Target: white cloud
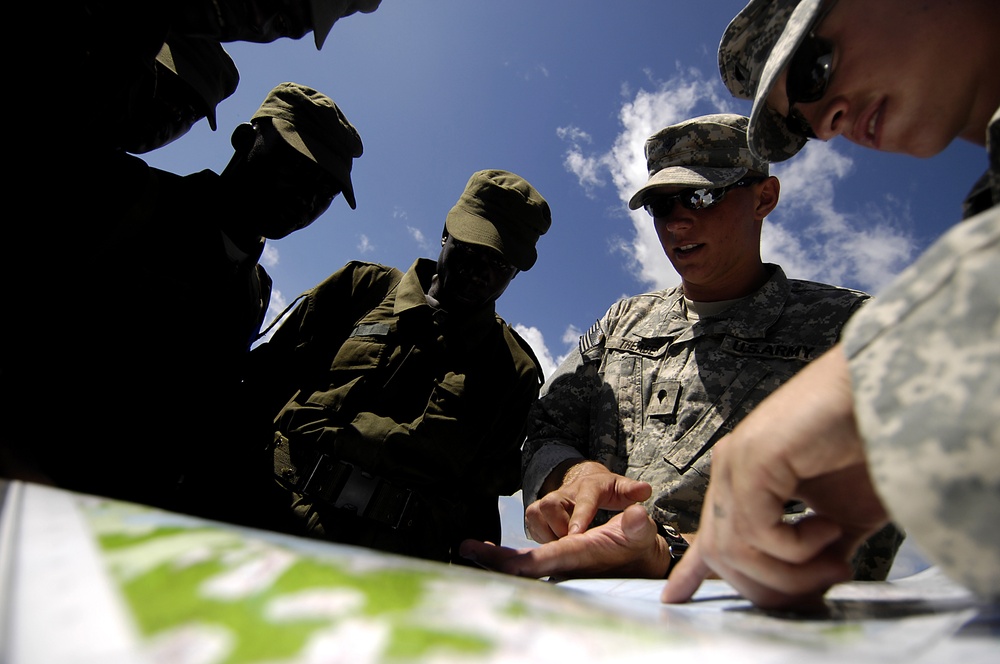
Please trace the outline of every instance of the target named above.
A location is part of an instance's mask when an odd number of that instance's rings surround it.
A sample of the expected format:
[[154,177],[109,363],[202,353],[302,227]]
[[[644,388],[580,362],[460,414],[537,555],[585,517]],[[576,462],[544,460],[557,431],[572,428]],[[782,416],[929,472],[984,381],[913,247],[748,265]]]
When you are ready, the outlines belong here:
[[592,143],[592,138],[588,133],[577,127],[571,125],[569,126],[557,128],[556,133],[559,139],[578,144],[581,143]]
[[551,376],[554,371],[565,359],[570,352],[577,346],[581,332],[575,325],[569,325],[565,331],[561,340],[565,348],[564,352],[555,357],[548,347],[540,330],[520,324],[514,324],[514,329],[528,342],[540,363],[545,377]]
[[[765,224],[761,245],[764,261],[780,263],[790,277],[854,286],[875,293],[914,258],[918,244],[908,230],[911,226],[908,208],[890,197],[851,213],[835,206],[835,186],[851,173],[853,162],[829,144],[811,141],[800,155],[771,169],[781,182],[781,201]],[[564,160],[565,169],[576,175],[581,186],[590,197],[610,179],[622,204],[622,214],[630,214],[633,230],[631,237],[612,238],[609,251],[620,253],[636,279],[651,289],[676,285],[680,279],[664,256],[651,221],[644,211],[627,211],[627,200],[647,179],[644,149],[646,138],[664,127],[694,116],[716,112],[734,112],[733,101],[719,83],[695,70],[685,70],[653,90],[623,91],[626,96],[619,113],[621,129],[608,151],[589,150],[590,136],[582,127],[561,127],[556,133],[569,144]]]
[[587,156],[584,152],[583,144],[588,145],[592,143],[592,137],[586,132],[575,126],[558,127],[556,133],[559,138],[570,144],[563,161],[566,169],[577,176],[579,184],[584,188],[588,196],[593,197],[595,188],[603,187],[605,183],[600,177],[600,172],[609,166],[605,155]]
[[544,378],[550,376],[558,365],[545,344],[544,338],[540,330],[534,327],[529,327],[519,324],[513,326],[517,333],[524,338],[535,354],[541,366]]
[[264,249],[259,262],[265,267],[275,267],[279,262],[279,254],[278,249],[269,243],[265,243]]
[[913,260],[918,250],[918,243],[908,229],[912,227],[908,206],[888,195],[881,201],[870,202],[859,211],[849,212],[835,205],[835,185],[849,175],[853,165],[851,160],[839,152],[829,143],[811,141],[801,153],[791,160],[774,166],[771,171],[781,182],[781,198],[778,206],[765,225],[762,241],[762,254],[765,260],[781,264],[790,276],[852,286],[876,293]]
[[406,229],[409,234],[421,250],[425,252],[433,251],[434,247],[427,239],[421,230],[415,227],[407,226]]
[[367,235],[361,234],[359,237],[359,241],[357,247],[358,251],[362,254],[369,253],[375,249],[374,245],[370,241]]
[[[582,333],[581,330],[574,325],[569,325],[564,332],[562,339],[563,343],[570,347],[572,347],[576,345]],[[564,355],[560,360],[560,363],[565,357]]]
[[558,365],[558,363],[553,357],[546,345],[541,331],[534,327],[530,327],[519,324],[513,326],[516,331],[528,344],[532,349],[538,360],[541,366],[544,378],[550,376]]

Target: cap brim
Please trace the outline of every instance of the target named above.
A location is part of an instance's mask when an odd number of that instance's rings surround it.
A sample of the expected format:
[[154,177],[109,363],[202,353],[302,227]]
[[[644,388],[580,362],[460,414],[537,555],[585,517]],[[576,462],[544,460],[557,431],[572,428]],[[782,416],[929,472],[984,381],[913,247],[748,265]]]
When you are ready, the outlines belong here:
[[746,167],[720,168],[704,166],[672,166],[660,170],[653,174],[643,186],[630,199],[628,205],[630,209],[636,210],[642,207],[646,194],[650,189],[669,186],[683,188],[710,188],[727,186],[737,181],[749,171]]
[[307,145],[302,136],[286,121],[279,118],[272,118],[272,124],[287,143],[332,174],[336,179],[341,188],[341,192],[352,209],[356,209],[356,202],[350,174],[351,170],[344,162],[344,157],[329,150],[321,143],[312,141]]
[[490,220],[470,212],[456,205],[451,209],[446,217],[445,228],[450,235],[460,242],[487,247],[499,252],[505,259],[521,271],[528,271],[538,259],[535,247],[518,249],[520,242]]
[[348,175],[346,179],[346,184],[342,184],[342,194],[352,210],[356,208],[356,202],[352,184]]
[[753,103],[748,130],[748,143],[751,151],[758,157],[771,162],[785,161],[795,155],[807,143],[807,138],[791,130],[785,117],[768,106],[767,102],[776,81],[787,66],[797,49],[811,29],[820,10],[823,0],[802,0],[789,16],[784,29],[771,51],[762,72]]
[[321,49],[332,27],[343,10],[343,2],[338,2],[336,8],[332,6],[331,0],[310,0],[310,9],[313,26],[314,41],[317,51]]
[[330,22],[330,24],[322,27],[314,27],[313,33],[315,45],[317,50],[321,50],[329,33],[332,28],[333,22]]

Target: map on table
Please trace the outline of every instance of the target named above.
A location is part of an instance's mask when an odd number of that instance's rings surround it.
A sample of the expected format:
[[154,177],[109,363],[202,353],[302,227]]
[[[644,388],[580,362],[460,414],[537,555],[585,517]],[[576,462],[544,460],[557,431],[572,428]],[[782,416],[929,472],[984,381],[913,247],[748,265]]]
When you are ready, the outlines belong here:
[[0,526],[0,656],[8,663],[140,662],[180,664],[427,662],[533,662],[552,658],[571,662],[662,661],[669,657],[694,656],[702,662],[741,659],[752,653],[756,662],[799,662],[807,654],[811,661],[882,661],[887,655],[918,654],[946,640],[977,613],[970,595],[934,572],[888,584],[846,584],[831,593],[831,614],[821,619],[790,618],[757,611],[722,581],[707,581],[693,603],[676,607],[662,606],[657,599],[664,581],[611,579],[549,583],[221,524],[118,501],[15,482],[7,483]]

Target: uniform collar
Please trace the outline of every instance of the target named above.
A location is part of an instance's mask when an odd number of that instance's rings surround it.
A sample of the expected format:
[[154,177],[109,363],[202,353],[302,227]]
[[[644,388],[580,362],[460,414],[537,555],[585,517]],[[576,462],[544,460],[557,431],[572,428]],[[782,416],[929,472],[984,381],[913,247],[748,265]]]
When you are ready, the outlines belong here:
[[455,331],[467,331],[488,326],[494,323],[496,319],[495,306],[490,305],[468,315],[453,315],[444,310],[432,308],[427,302],[426,293],[437,270],[437,261],[420,257],[411,266],[401,279],[393,312],[398,316],[430,315],[437,324]]
[[721,333],[747,339],[764,337],[767,331],[781,315],[790,292],[788,280],[782,268],[775,264],[765,264],[765,268],[772,274],[764,285],[754,293],[744,298],[717,316],[700,319],[692,324],[687,318],[681,288],[676,288],[670,299],[667,315],[661,324],[665,336],[676,336],[679,340],[682,335],[694,337],[709,333]]

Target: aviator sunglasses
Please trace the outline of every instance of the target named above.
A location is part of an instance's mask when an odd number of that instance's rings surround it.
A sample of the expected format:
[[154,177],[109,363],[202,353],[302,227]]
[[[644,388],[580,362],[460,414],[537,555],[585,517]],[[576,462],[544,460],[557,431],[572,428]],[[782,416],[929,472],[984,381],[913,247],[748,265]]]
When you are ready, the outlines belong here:
[[833,56],[833,44],[810,33],[797,50],[788,66],[786,78],[786,92],[790,108],[787,118],[789,126],[794,132],[807,138],[816,138],[815,134],[808,122],[794,106],[797,103],[808,103],[818,101],[824,96],[830,81]]
[[696,210],[710,208],[721,202],[725,197],[726,193],[732,189],[747,186],[762,181],[764,177],[751,177],[742,179],[730,185],[714,188],[686,189],[676,194],[662,195],[654,195],[645,199],[643,207],[652,218],[666,218],[673,211],[675,203],[680,203],[685,209]]
[[832,42],[816,36],[815,29],[831,10],[836,1],[827,4],[814,23],[814,27],[806,36],[793,55],[786,72],[786,93],[789,105],[789,112],[787,117],[789,128],[796,133],[807,138],[817,138],[805,117],[793,106],[797,103],[807,103],[819,101],[825,95],[831,79],[834,48]]

